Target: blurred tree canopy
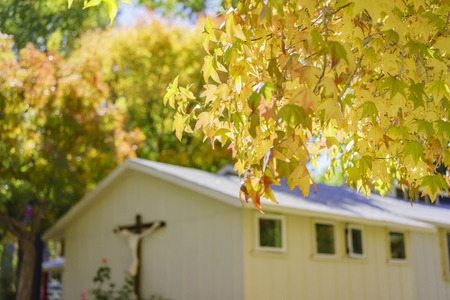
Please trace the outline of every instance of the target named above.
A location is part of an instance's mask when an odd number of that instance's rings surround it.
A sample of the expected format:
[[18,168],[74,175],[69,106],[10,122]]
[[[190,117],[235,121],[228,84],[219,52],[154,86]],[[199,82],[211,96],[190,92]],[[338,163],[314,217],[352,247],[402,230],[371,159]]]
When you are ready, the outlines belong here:
[[[138,2],[145,5],[151,9],[161,9],[165,12],[184,12],[188,11],[190,13],[198,13],[202,12],[206,9],[208,1],[202,0],[169,0],[165,1],[159,0],[139,0]],[[222,1],[215,1],[220,3]]]
[[168,24],[163,20],[155,20],[148,24],[141,24],[135,27],[116,29],[110,29],[103,32],[98,31],[86,34],[80,40],[78,47],[74,50],[73,57],[80,57],[94,59],[101,64],[101,72],[106,83],[110,86],[112,100],[117,105],[126,108],[123,124],[124,131],[128,131],[138,127],[146,137],[141,148],[137,150],[137,155],[143,158],[214,171],[230,161],[231,155],[228,151],[219,147],[213,152],[210,143],[203,143],[202,137],[198,134],[185,136],[180,143],[172,131],[174,112],[171,108],[164,106],[162,100],[166,91],[167,83],[171,81],[178,75],[184,79],[185,85],[189,82],[194,84],[191,90],[198,96],[200,92],[202,79],[201,72],[203,54],[201,48],[201,34],[199,28],[183,28]]
[[136,129],[129,132],[123,131],[121,113],[118,107],[109,103],[109,86],[104,83],[97,63],[92,59],[77,60],[69,62],[56,53],[49,52],[45,54],[30,45],[19,51],[19,58],[14,54],[12,40],[4,34],[0,38],[0,62],[2,66],[0,73],[0,170],[0,223],[19,240],[23,260],[20,266],[16,299],[29,299],[35,262],[34,241],[35,234],[42,232],[89,189],[112,170],[124,157],[135,155],[135,150],[140,146],[143,135]]
[[80,0],[73,3],[74,9],[67,10],[67,0],[2,0],[0,3],[0,32],[14,36],[15,46],[18,50],[24,47],[29,43],[32,43],[41,50],[45,50],[49,48],[55,50],[64,50],[69,49],[73,46],[76,39],[80,34],[88,29],[105,26],[108,22],[108,13],[106,9],[82,9],[83,4]]

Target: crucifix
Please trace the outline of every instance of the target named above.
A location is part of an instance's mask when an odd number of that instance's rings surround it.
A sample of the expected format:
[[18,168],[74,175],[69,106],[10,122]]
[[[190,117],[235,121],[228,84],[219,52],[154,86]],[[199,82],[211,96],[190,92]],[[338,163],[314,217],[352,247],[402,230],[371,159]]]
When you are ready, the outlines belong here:
[[128,273],[135,278],[135,292],[137,299],[141,299],[140,282],[140,271],[141,249],[141,239],[150,234],[155,230],[160,227],[164,227],[166,222],[162,221],[147,223],[142,223],[141,215],[137,214],[136,217],[136,222],[132,225],[118,226],[114,228],[114,232],[124,237],[127,241],[129,245],[130,249],[132,253],[132,263],[129,269],[128,268]]

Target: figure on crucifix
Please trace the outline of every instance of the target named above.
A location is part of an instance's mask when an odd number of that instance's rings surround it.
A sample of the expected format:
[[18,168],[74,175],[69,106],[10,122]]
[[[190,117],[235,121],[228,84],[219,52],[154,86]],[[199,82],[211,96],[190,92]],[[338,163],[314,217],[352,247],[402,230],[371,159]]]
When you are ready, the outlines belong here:
[[126,239],[132,254],[132,261],[131,265],[128,270],[129,275],[135,277],[135,292],[139,299],[140,293],[140,272],[141,242],[142,238],[148,236],[158,228],[165,226],[165,222],[161,221],[148,223],[142,223],[140,215],[136,215],[136,223],[132,225],[122,226],[116,226],[113,231]]
[[141,239],[150,234],[156,229],[161,226],[161,222],[153,222],[150,228],[147,229],[140,233],[135,233],[126,229],[120,229],[120,227],[115,227],[114,232],[124,237],[127,241],[129,246],[132,253],[132,263],[129,269],[128,268],[128,273],[133,276],[136,276],[138,268],[139,263],[138,250],[138,245]]

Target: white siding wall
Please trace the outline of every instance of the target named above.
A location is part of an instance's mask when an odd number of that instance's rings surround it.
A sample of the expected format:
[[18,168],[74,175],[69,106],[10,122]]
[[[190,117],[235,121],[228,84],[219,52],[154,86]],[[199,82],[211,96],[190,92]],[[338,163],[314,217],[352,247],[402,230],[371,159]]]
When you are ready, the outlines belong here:
[[415,274],[416,280],[415,286],[418,300],[426,300],[430,299],[437,300],[446,300],[450,299],[450,280],[446,279],[447,275],[446,247],[443,235],[441,231],[439,234],[413,233],[411,235],[411,240],[414,253],[414,263],[416,270]]
[[244,211],[245,271],[245,299],[250,300],[304,299],[309,300],[380,300],[409,300],[416,299],[416,291],[414,285],[414,273],[409,234],[406,234],[407,255],[408,259],[406,263],[393,263],[388,261],[387,229],[382,227],[364,226],[366,258],[361,260],[346,257],[344,234],[345,223],[336,222],[338,252],[336,258],[318,258],[314,256],[313,242],[314,234],[314,219],[286,214],[287,240],[287,249],[285,253],[268,253],[255,251],[255,238],[256,231],[254,219],[255,211]]
[[184,300],[243,299],[242,210],[230,206],[147,175],[129,170],[101,194],[95,203],[85,210],[83,217],[72,223],[66,233],[66,264],[63,281],[64,300],[80,299],[80,294],[93,287],[92,279],[102,259],[106,258],[113,271],[113,280],[122,284],[124,275],[131,262],[131,256],[128,246],[123,238],[112,233],[114,226],[134,223],[136,213],[142,214],[143,222],[165,220],[168,227],[159,229],[142,241],[142,286],[144,296],[148,298],[153,294],[160,294],[172,300]]

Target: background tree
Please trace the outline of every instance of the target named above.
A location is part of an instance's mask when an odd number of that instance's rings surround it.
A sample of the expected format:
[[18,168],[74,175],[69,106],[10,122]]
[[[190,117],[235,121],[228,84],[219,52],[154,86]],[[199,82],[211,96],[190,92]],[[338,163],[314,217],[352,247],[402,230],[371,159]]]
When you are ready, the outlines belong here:
[[139,24],[135,27],[110,29],[102,32],[96,31],[83,36],[72,56],[93,59],[99,62],[101,66],[101,72],[106,83],[110,86],[112,100],[119,106],[124,108],[124,114],[123,127],[126,132],[138,127],[146,137],[141,148],[137,150],[137,155],[143,158],[214,171],[226,163],[230,161],[231,155],[227,150],[219,147],[216,151],[212,151],[210,143],[204,144],[200,133],[186,136],[179,142],[172,132],[173,110],[164,106],[162,100],[166,91],[167,83],[180,73],[183,84],[193,83],[192,92],[198,96],[200,92],[202,79],[201,70],[203,53],[201,49],[201,35],[199,26],[188,28],[169,24],[166,20],[154,19],[148,23]]
[[119,163],[125,156],[134,155],[143,137],[137,129],[129,133],[122,130],[118,108],[108,102],[109,88],[102,80],[97,63],[89,59],[69,62],[60,57],[57,53],[43,53],[30,46],[21,50],[18,59],[12,49],[13,43],[6,35],[2,35],[0,41],[0,62],[2,66],[0,81],[0,170],[0,221],[7,230],[16,237],[23,254],[18,277],[16,298],[21,300],[30,299],[30,295],[35,261],[34,238],[64,212],[89,189]]
[[[442,189],[448,190],[449,177],[436,171],[442,165],[448,166],[450,162],[449,142],[450,138],[449,20],[450,12],[448,1],[410,1],[388,0],[367,2],[362,0],[314,1],[240,1],[234,8],[229,0],[224,25],[219,28],[208,19],[203,32],[203,42],[206,52],[202,72],[206,83],[201,97],[195,97],[190,91],[191,87],[179,88],[177,80],[169,87],[165,101],[179,112],[175,115],[174,128],[179,137],[186,131],[202,129],[204,135],[212,141],[219,140],[230,147],[237,162],[235,166],[245,178],[241,189],[247,200],[251,199],[259,210],[261,195],[275,202],[270,186],[285,176],[291,189],[298,186],[306,198],[313,182],[305,164],[325,150],[332,159],[332,168],[338,164],[338,157],[348,183],[369,194],[373,185],[382,193],[396,181],[411,192],[411,197],[421,191],[433,201]],[[209,43],[216,44],[211,52]]]
[[2,0],[0,3],[0,31],[14,36],[15,46],[18,49],[25,47],[27,43],[32,43],[41,50],[45,50],[49,47],[54,50],[61,49],[65,50],[69,49],[74,45],[74,41],[79,37],[81,33],[88,29],[105,26],[108,22],[108,11],[102,8],[95,10],[81,10],[82,2],[77,0],[74,4],[76,9],[67,10],[67,0],[37,0],[33,1],[23,0]]
[[215,1],[195,0],[169,0],[165,1],[159,0],[139,0],[138,3],[144,4],[151,10],[158,9],[156,10],[161,10],[165,13],[172,14],[178,14],[184,16],[192,16],[192,14],[200,13],[204,12],[208,8],[215,8],[211,6],[222,4],[218,1],[213,2]]

